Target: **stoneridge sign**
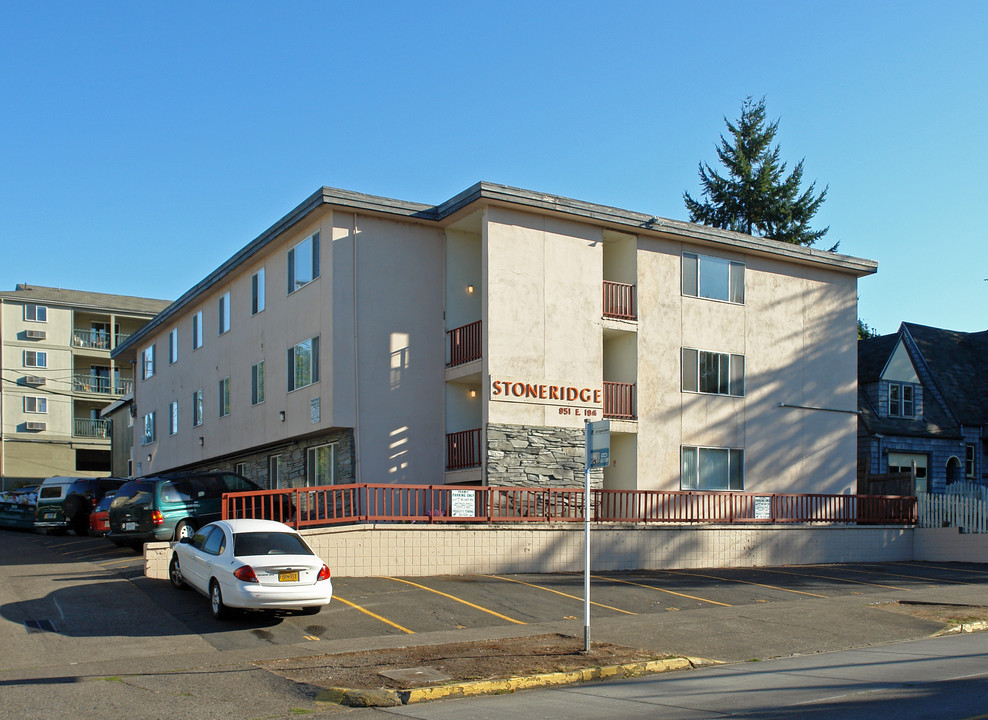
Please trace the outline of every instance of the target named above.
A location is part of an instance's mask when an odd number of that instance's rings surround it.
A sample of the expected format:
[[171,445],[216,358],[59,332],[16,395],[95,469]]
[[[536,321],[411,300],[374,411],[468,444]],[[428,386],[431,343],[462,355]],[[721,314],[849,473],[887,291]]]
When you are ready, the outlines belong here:
[[558,406],[560,415],[579,415],[589,417],[599,416],[603,406],[603,388],[586,385],[524,381],[491,377],[490,395],[491,401],[516,402]]

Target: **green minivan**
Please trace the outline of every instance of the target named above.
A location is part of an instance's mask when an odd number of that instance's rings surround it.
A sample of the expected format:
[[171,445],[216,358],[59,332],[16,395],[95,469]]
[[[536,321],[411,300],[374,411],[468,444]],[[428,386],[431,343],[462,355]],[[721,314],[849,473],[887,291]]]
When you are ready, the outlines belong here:
[[129,481],[118,489],[109,510],[109,539],[118,546],[128,545],[139,551],[146,542],[179,540],[193,535],[196,529],[221,517],[221,502],[223,493],[262,490],[257,484],[237,474],[228,472],[200,473],[183,472],[144,477]]

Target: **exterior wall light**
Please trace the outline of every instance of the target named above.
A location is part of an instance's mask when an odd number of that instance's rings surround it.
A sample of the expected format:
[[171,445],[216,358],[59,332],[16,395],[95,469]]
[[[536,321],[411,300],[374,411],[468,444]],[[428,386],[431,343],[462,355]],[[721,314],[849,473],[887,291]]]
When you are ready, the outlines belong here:
[[473,284],[469,284],[468,286],[467,284],[466,290],[468,294],[473,294],[475,291],[475,287]]
[[286,418],[286,414],[285,411],[281,411],[280,410],[279,415],[281,422],[285,422]]
[[471,389],[468,391],[469,397],[474,398],[478,395],[476,389]]
[[152,459],[152,455],[150,454],[148,454],[147,457],[147,462],[150,463]]
[[198,439],[198,440],[200,447],[204,446],[204,439],[201,435]]

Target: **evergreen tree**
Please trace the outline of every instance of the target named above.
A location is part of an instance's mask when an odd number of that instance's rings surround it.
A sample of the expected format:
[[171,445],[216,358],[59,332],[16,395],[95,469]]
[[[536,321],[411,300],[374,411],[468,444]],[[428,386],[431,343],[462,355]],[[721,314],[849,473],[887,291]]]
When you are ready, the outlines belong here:
[[809,223],[826,197],[828,187],[815,195],[815,181],[804,191],[800,191],[803,172],[802,159],[786,176],[786,163],[780,162],[780,147],[772,144],[780,122],[766,124],[765,98],[756,102],[750,96],[742,104],[740,117],[736,125],[724,118],[732,141],[721,135],[717,155],[727,171],[726,178],[704,163],[700,163],[699,170],[703,201],[696,200],[684,191],[684,200],[692,222],[801,245],[810,246],[825,235],[829,228],[817,231],[810,230]]

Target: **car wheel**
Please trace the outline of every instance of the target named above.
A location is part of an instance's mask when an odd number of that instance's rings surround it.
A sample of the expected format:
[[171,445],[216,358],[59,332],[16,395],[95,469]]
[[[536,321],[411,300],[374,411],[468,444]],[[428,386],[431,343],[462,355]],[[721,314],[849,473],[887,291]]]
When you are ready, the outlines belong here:
[[209,591],[210,609],[212,614],[215,619],[220,620],[226,619],[230,614],[230,610],[224,604],[222,598],[222,593],[218,582],[215,579],[211,581]]
[[172,558],[169,565],[169,578],[172,585],[177,589],[184,590],[189,589],[183,578],[177,554],[173,554]]
[[184,538],[191,538],[194,533],[194,529],[188,521],[183,520],[176,524],[174,535],[174,541],[180,541]]
[[313,615],[318,614],[321,610],[323,606],[311,606],[307,607],[301,608],[300,613],[303,615]]

